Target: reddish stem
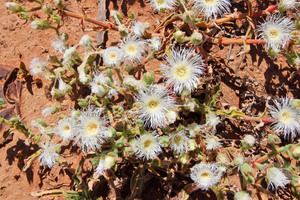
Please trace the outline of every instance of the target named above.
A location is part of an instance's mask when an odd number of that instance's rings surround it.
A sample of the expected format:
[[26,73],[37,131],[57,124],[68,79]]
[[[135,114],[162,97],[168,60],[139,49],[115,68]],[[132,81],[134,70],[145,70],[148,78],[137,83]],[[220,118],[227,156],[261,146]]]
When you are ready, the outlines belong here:
[[263,118],[255,117],[243,117],[243,120],[246,121],[261,121],[267,123],[273,123],[277,121],[275,118],[267,118],[261,117]]
[[267,43],[263,40],[253,39],[227,39],[219,38],[221,39],[216,39],[209,37],[208,39],[207,37],[207,42],[223,45],[240,44],[245,44],[243,43],[250,44],[263,44]]
[[115,26],[111,24],[102,22],[92,18],[86,17],[88,16],[81,15],[67,11],[64,10],[63,13],[65,15],[79,19],[84,19],[84,20],[92,23],[98,25],[104,29],[108,29],[117,30],[119,29]]

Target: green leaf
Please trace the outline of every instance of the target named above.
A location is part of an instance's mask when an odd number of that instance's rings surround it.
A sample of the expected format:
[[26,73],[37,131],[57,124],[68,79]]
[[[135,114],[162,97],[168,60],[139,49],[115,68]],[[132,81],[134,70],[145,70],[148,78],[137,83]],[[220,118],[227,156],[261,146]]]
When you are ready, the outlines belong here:
[[233,109],[229,111],[217,110],[215,113],[218,115],[222,115],[226,116],[230,118],[234,118],[245,117],[246,115],[242,112],[238,111],[234,109]]

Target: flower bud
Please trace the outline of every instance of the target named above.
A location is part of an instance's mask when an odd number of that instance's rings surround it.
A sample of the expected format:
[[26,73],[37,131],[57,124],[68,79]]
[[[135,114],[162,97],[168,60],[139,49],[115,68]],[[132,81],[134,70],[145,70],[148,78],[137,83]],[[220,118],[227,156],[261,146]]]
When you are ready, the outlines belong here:
[[71,113],[71,117],[74,119],[76,119],[80,116],[81,112],[80,110],[73,110]]
[[245,163],[240,166],[240,170],[243,174],[247,175],[251,175],[251,177],[254,173],[254,171],[251,165],[247,163]]
[[159,137],[159,141],[163,148],[164,147],[168,147],[169,143],[169,137],[167,135],[163,135]]
[[63,10],[65,6],[65,1],[63,0],[53,0],[54,5],[60,10]]
[[18,12],[25,11],[25,9],[21,6],[14,2],[6,2],[5,5],[10,11],[15,13]]
[[96,89],[92,92],[94,93],[99,97],[103,97],[106,93],[106,89],[101,85],[99,85],[95,88],[92,89]]
[[113,74],[113,70],[109,69],[105,71],[107,72],[106,73],[109,78],[112,78]]
[[195,30],[191,36],[190,40],[192,43],[193,44],[196,46],[202,43],[203,41],[203,35],[200,33],[196,31]]
[[297,146],[293,146],[291,151],[293,156],[295,159],[299,159],[300,157],[300,147],[298,144]]
[[50,90],[50,93],[53,99],[54,98],[60,98],[61,96],[61,94],[59,90],[55,88],[52,88],[51,92]]
[[67,33],[61,33],[59,37],[61,40],[65,42],[66,41],[70,38],[69,37]]
[[144,127],[144,123],[143,120],[139,119],[136,120],[136,125],[139,127],[143,128]]
[[300,189],[300,176],[296,175],[293,175],[291,179],[291,184],[295,187],[299,189]]
[[197,147],[198,146],[195,140],[193,139],[189,139],[188,142],[188,151],[194,151]]
[[271,47],[268,51],[268,55],[274,59],[280,52],[280,49],[279,49],[275,47],[273,48]]
[[165,117],[166,115],[166,123],[169,125],[175,122],[177,118],[177,112],[173,110],[169,110],[168,112],[167,110]]
[[177,31],[173,34],[173,35],[176,41],[179,42],[184,42],[185,33],[179,30]]
[[242,166],[245,160],[245,159],[242,155],[238,155],[238,156],[234,158],[233,163],[235,166],[240,166],[238,167]]
[[269,143],[274,144],[280,144],[281,142],[280,138],[276,135],[272,135],[274,134],[270,135],[269,134],[268,139]]
[[248,193],[245,191],[238,191],[240,192],[236,192],[234,196],[234,200],[251,200],[251,198],[249,194],[250,193]]
[[184,164],[188,164],[189,162],[189,157],[187,153],[184,153],[180,155],[178,159],[180,163],[181,162],[184,166]]
[[300,27],[300,20],[298,19],[295,20],[295,25],[296,29],[298,29],[299,31]]
[[31,23],[31,27],[36,30],[41,30],[48,29],[50,27],[49,23],[42,20],[35,20]]
[[124,24],[122,24],[118,26],[119,34],[120,32],[121,37],[124,37],[128,35],[128,30]]
[[194,24],[195,22],[195,13],[192,11],[186,11],[183,15],[183,21],[189,24]]
[[78,105],[83,108],[87,108],[87,104],[85,100],[86,99],[78,99],[77,102],[78,100]]
[[104,169],[109,169],[115,165],[116,160],[117,160],[115,156],[114,156],[109,155],[105,157],[104,162]]
[[291,107],[293,107],[298,110],[300,110],[300,99],[293,99],[291,103]]
[[118,118],[121,118],[122,117],[124,112],[124,108],[121,106],[115,105],[114,104],[112,108],[113,110],[113,115]]
[[151,85],[154,81],[155,79],[154,72],[152,71],[147,71],[144,75],[144,81],[145,81],[147,85]]
[[249,149],[253,147],[255,143],[256,140],[255,139],[252,135],[245,135],[244,139],[242,141],[242,148],[245,149]]
[[42,6],[42,10],[47,14],[51,14],[53,10],[52,6],[50,5],[52,4],[46,3]]

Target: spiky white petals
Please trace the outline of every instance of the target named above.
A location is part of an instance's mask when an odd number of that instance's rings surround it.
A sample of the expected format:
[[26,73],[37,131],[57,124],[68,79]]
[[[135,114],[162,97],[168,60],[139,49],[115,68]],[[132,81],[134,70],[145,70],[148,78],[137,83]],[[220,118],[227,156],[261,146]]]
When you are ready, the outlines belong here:
[[73,139],[74,138],[75,130],[74,132],[75,127],[75,123],[74,119],[70,118],[64,118],[59,121],[56,127],[56,134],[60,136],[63,140],[65,142]]
[[177,154],[181,154],[187,151],[188,149],[188,143],[189,139],[186,135],[184,130],[182,131],[178,131],[180,132],[174,133],[169,135],[170,142],[170,146],[173,151]]
[[220,120],[219,116],[218,116],[213,112],[208,112],[206,115],[206,125],[207,125],[214,128],[215,129],[217,124],[221,121]]
[[263,22],[257,27],[256,32],[260,32],[259,33],[258,37],[266,41],[266,49],[270,49],[271,48],[276,49],[285,48],[285,47],[287,43],[291,38],[292,37],[290,33],[294,28],[293,22],[288,18],[286,17],[282,17],[278,14],[274,14],[276,15],[270,15],[268,20]]
[[52,42],[51,45],[55,50],[61,53],[64,53],[67,48],[66,47],[64,40],[59,37],[56,37],[57,40]]
[[141,39],[138,39],[134,36],[128,36],[124,38],[120,44],[120,48],[123,50],[125,59],[130,61],[133,62],[140,62],[141,57],[145,54],[146,48],[147,46],[145,40]]
[[160,50],[162,46],[161,39],[160,41],[159,37],[154,37],[148,40],[149,42],[149,46],[153,52],[154,50],[155,52]]
[[184,89],[191,92],[196,88],[199,82],[199,78],[204,72],[202,57],[198,54],[194,54],[194,52],[192,49],[182,48],[172,49],[170,52],[170,57],[166,55],[166,59],[169,65],[162,65],[161,71],[162,71],[164,77],[167,79],[166,84],[172,86],[175,93],[180,94]]
[[268,188],[270,187],[274,189],[277,189],[279,187],[284,188],[286,184],[288,184],[290,181],[284,173],[279,169],[275,167],[271,167],[266,170],[266,178],[268,182]]
[[39,161],[42,162],[43,166],[51,168],[54,166],[60,156],[59,155],[57,152],[59,146],[55,145],[51,145],[50,143],[46,144],[42,144],[41,147],[41,154],[39,158]]
[[31,62],[30,66],[29,67],[30,71],[33,76],[38,76],[39,74],[43,74],[43,71],[46,70],[46,65],[47,67],[48,63],[43,61],[41,58],[34,58]]
[[151,86],[144,90],[140,90],[139,93],[136,98],[137,100],[140,104],[141,105],[137,112],[138,117],[144,121],[145,125],[150,127],[151,128],[155,128],[164,126],[166,122],[166,114],[169,110],[174,108],[176,106],[175,103],[175,99],[171,96],[167,89],[163,87],[159,87],[156,85],[151,85]]
[[208,134],[204,137],[206,137],[205,144],[206,142],[206,149],[209,150],[216,150],[221,146],[220,139],[216,136],[212,134]]
[[206,164],[202,162],[202,163],[197,164],[193,167],[191,169],[191,175],[190,173],[191,178],[196,184],[199,188],[203,190],[207,190],[218,183],[221,178],[222,174],[222,171],[221,173],[217,164],[211,163]]
[[109,80],[109,78],[105,76],[101,73],[100,72],[96,74],[95,74],[93,78],[92,82],[89,83],[89,84],[91,87],[91,92],[95,94],[100,97],[103,97],[101,96],[105,95],[106,91],[104,87]]
[[59,78],[59,80],[58,89],[61,94],[63,94],[67,93],[67,92],[72,90],[72,87],[63,81],[62,78]]
[[143,90],[145,89],[145,85],[142,82],[142,80],[137,80],[134,76],[130,75],[126,76],[125,76],[123,81],[123,85],[132,89],[139,90]]
[[157,158],[158,156],[161,152],[161,145],[159,141],[159,136],[154,132],[152,133],[147,133],[142,135],[141,134],[139,138],[135,139],[134,143],[134,148],[138,157],[140,158],[147,159],[147,160]]
[[175,5],[176,5],[174,0],[150,0],[150,3],[152,7],[158,11],[164,12],[167,9],[174,9]]
[[79,43],[79,45],[83,46],[85,50],[86,50],[90,49],[92,45],[92,41],[91,37],[87,34],[85,35],[81,38],[81,39]]
[[194,10],[196,12],[203,15],[206,19],[212,18],[216,19],[219,14],[220,16],[224,13],[229,13],[231,5],[230,0],[193,0]]
[[199,132],[200,131],[200,127],[197,123],[193,122],[195,123],[190,124],[186,127],[189,132],[190,137],[194,138]]
[[277,100],[272,101],[274,102],[275,106],[270,106],[270,114],[271,114],[275,117],[277,121],[272,124],[272,129],[277,132],[283,134],[285,138],[290,136],[288,135],[291,135],[294,139],[300,131],[300,111],[291,106],[291,102],[294,100],[291,98],[285,97],[282,97],[279,101]]
[[131,28],[132,33],[137,37],[142,37],[147,29],[148,29],[150,25],[148,24],[150,23],[144,23],[140,21],[134,21]]
[[122,50],[116,47],[109,47],[105,49],[103,53],[103,61],[106,66],[113,67],[119,67],[122,61],[123,57],[124,54]]
[[79,118],[79,121],[75,129],[74,129],[77,136],[76,137],[76,143],[78,143],[81,147],[83,151],[96,150],[101,148],[100,144],[104,141],[105,133],[107,130],[106,124],[107,124],[106,120],[102,117],[101,116],[103,109],[104,108],[99,108],[89,107],[86,112],[81,112],[81,114]]
[[50,107],[46,107],[46,108],[42,110],[42,114],[45,118],[46,117],[52,114],[56,111],[56,108],[51,106]]
[[63,61],[62,63],[67,65],[71,65],[72,64],[72,60],[74,56],[76,53],[76,48],[78,47],[74,46],[73,47],[69,47],[71,48],[65,50],[63,57]]

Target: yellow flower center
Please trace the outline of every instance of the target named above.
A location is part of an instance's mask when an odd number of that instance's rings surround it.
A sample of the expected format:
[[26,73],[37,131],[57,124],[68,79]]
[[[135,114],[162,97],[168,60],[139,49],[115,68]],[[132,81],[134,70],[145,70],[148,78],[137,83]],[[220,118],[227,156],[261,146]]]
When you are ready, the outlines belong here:
[[158,5],[159,6],[165,3],[165,0],[156,0],[156,1]]
[[127,47],[127,54],[131,55],[135,55],[137,53],[137,49],[136,45],[132,44],[129,44]]
[[90,120],[92,121],[88,121],[85,127],[85,132],[87,136],[92,136],[97,135],[98,131],[98,123],[94,120]]
[[144,144],[144,148],[145,148],[149,147],[152,143],[152,141],[148,139],[149,140],[144,141],[143,146]]
[[148,106],[151,108],[152,108],[152,109],[157,107],[159,102],[153,100],[149,102]]
[[186,75],[187,71],[187,70],[186,66],[181,66],[177,68],[176,71],[177,75],[181,77],[184,77]]
[[115,61],[117,59],[117,55],[116,52],[111,52],[109,56],[109,59],[113,61]]
[[216,4],[216,0],[205,0],[206,3],[212,5]]
[[176,145],[180,144],[181,140],[181,137],[177,135],[174,137],[174,143],[178,144]]

